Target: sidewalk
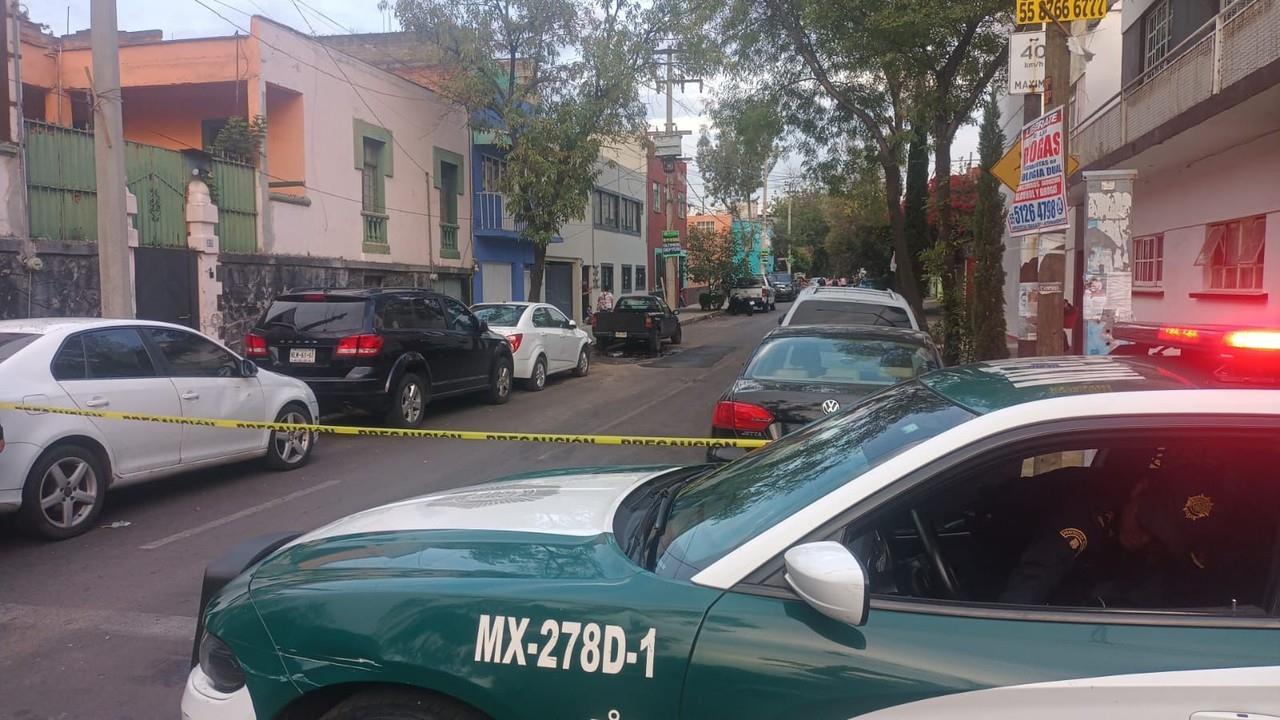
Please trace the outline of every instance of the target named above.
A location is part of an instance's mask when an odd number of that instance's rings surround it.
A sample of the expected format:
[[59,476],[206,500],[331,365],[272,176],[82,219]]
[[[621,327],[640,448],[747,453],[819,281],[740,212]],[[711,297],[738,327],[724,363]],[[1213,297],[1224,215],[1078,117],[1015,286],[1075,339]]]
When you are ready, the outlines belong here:
[[681,325],[685,326],[722,315],[725,311],[722,309],[705,311],[696,305],[683,307],[679,309]]

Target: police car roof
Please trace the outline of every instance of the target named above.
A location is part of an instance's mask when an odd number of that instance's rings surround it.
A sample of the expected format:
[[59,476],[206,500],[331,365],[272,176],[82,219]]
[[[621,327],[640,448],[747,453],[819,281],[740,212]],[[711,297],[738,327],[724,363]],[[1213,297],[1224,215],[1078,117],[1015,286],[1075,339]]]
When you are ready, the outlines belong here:
[[920,380],[928,387],[961,406],[978,413],[985,413],[1020,404],[1057,397],[1124,392],[1225,387],[1210,376],[1189,371],[1186,367],[1171,368],[1151,358],[1103,356],[1028,358],[983,362],[939,370],[923,376]]

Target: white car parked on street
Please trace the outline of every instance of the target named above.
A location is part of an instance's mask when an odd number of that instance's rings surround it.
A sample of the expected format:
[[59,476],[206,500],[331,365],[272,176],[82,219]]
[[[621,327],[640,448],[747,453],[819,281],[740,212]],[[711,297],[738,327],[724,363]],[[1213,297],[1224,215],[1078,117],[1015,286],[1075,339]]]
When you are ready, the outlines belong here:
[[[314,394],[302,381],[263,370],[204,336],[185,327],[158,322],[88,318],[51,318],[0,321],[0,402],[20,404],[171,416],[203,417],[264,422],[312,423],[319,414]],[[238,430],[156,422],[118,420],[0,409],[6,442],[0,454],[0,512],[18,512],[21,527],[45,539],[66,539],[89,529],[102,509],[107,488],[119,484],[164,476],[191,469],[262,457],[271,469],[292,470],[308,462],[315,442],[311,432],[297,431]]]
[[514,377],[525,381],[526,388],[532,391],[541,391],[545,386],[547,377],[552,374],[570,371],[577,377],[587,376],[590,365],[590,336],[554,306],[547,303],[509,302],[478,304],[471,308],[476,316],[487,323],[491,330],[506,336],[511,345],[514,361]]
[[784,317],[779,320],[779,326],[806,325],[865,325],[887,327],[896,327],[919,330],[923,327],[904,298],[896,292],[859,287],[844,287],[811,285],[798,294]]

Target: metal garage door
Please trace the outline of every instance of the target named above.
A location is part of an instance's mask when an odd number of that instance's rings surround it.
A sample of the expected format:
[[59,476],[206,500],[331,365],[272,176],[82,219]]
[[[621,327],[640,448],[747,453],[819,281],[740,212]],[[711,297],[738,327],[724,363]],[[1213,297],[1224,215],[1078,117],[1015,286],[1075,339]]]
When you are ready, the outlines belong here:
[[507,302],[512,300],[512,267],[510,263],[494,262],[482,262],[481,266],[482,280],[482,297],[480,301],[489,303],[496,302]]
[[574,291],[572,279],[572,267],[571,263],[555,262],[547,262],[545,275],[546,281],[545,297],[547,302],[555,306],[569,317],[573,317],[573,297]]

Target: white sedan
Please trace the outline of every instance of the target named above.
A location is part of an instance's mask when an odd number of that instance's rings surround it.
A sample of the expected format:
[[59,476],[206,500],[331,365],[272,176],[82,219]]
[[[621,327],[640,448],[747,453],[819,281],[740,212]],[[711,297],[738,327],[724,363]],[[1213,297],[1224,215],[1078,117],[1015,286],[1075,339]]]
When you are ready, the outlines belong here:
[[526,388],[533,391],[542,391],[549,375],[561,372],[571,372],[578,377],[587,376],[590,365],[590,336],[554,306],[545,303],[507,302],[472,306],[472,312],[495,332],[505,335],[511,344],[514,361],[514,376],[525,381]]
[[[181,326],[149,321],[87,318],[54,318],[0,321],[0,403],[237,420],[311,423],[319,415],[315,395],[302,381],[263,370],[205,336]],[[108,419],[0,409],[6,442],[0,453],[0,513],[17,511],[22,528],[45,539],[66,539],[89,529],[101,511],[107,487],[174,474],[191,469],[262,457],[271,469],[292,470],[308,462],[315,440],[307,431],[238,430],[156,422]]]

